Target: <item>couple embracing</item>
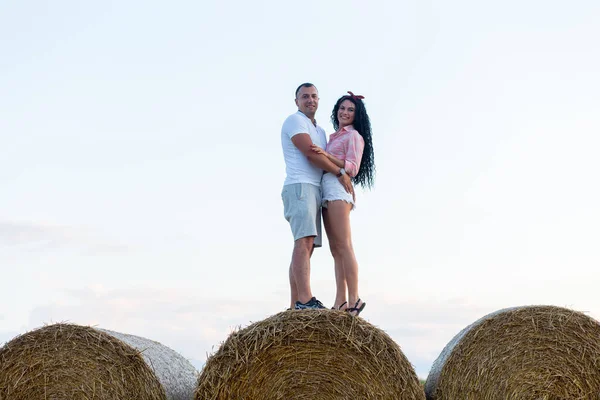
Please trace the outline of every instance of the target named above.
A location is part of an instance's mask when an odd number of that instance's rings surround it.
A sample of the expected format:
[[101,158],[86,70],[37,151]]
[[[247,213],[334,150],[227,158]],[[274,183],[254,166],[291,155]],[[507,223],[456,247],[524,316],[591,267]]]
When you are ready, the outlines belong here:
[[370,121],[361,97],[350,92],[339,98],[334,107],[331,118],[335,131],[327,142],[325,131],[316,123],[315,116],[319,103],[318,89],[312,83],[304,83],[296,89],[295,102],[299,110],[287,118],[282,127],[281,137],[286,169],[286,177],[282,192],[285,219],[289,222],[294,238],[294,247],[289,272],[292,309],[321,309],[326,307],[312,294],[310,283],[310,258],[315,247],[321,247],[322,242],[321,223],[321,213],[334,260],[336,287],[336,297],[332,309],[343,310],[358,316],[367,304],[359,297],[358,280],[358,266],[351,241],[350,215],[355,203],[354,184],[370,189],[373,184],[375,170]]

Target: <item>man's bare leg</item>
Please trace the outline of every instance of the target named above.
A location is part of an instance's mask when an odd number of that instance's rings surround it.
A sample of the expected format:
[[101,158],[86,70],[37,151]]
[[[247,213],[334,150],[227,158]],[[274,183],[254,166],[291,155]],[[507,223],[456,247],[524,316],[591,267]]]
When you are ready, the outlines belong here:
[[[314,237],[304,237],[295,241],[291,264],[290,267],[290,281],[293,305],[295,305],[295,301],[299,301],[302,303],[306,303],[313,297],[310,285],[310,260],[314,247]],[[294,292],[296,293],[295,300],[294,299]]]
[[292,263],[290,263],[289,272],[289,277],[291,292],[291,299],[290,308],[294,310],[295,304],[296,300],[297,302],[298,296],[298,291],[296,285],[295,279],[293,274]]

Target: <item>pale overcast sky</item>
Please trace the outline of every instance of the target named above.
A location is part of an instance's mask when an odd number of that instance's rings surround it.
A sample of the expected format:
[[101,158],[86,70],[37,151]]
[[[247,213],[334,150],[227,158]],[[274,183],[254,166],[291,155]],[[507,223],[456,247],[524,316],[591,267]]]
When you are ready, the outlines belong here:
[[[442,348],[461,329],[487,313],[510,306],[547,304],[570,307],[600,319],[600,297],[596,294],[600,277],[600,187],[598,183],[600,134],[600,4],[596,1],[388,1],[113,1],[93,2],[5,1],[0,10],[0,343],[45,323],[67,321],[148,337],[170,346],[200,366],[232,330],[286,309],[288,302],[287,272],[293,243],[279,197],[285,173],[279,134],[284,118],[295,111],[294,90],[301,82],[312,81],[320,91],[319,123],[331,134],[329,116],[335,100],[348,90],[364,95],[373,128],[377,178],[372,192],[360,192],[352,221],[354,241],[360,268],[361,296],[368,304],[363,317],[390,334],[423,378]],[[326,247],[313,255],[313,292],[329,306],[334,296],[333,262]]]

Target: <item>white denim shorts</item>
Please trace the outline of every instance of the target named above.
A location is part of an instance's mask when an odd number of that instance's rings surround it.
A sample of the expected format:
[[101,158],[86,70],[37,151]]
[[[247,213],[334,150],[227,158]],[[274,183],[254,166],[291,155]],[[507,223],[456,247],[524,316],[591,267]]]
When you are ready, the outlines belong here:
[[321,184],[322,190],[322,207],[327,208],[328,201],[342,200],[352,205],[352,210],[356,207],[352,195],[346,191],[336,176],[330,173],[325,173],[322,178]]

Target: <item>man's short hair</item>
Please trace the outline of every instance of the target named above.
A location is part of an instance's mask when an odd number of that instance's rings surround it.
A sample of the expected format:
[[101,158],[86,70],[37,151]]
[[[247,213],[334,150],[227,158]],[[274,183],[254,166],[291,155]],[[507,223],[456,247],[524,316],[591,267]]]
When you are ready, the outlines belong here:
[[[316,87],[314,84],[306,82],[307,83],[304,83],[299,86],[298,87],[295,92],[295,97],[297,98],[298,93],[302,87],[307,87],[305,88],[313,87],[317,88]],[[317,90],[318,92],[318,89]]]

